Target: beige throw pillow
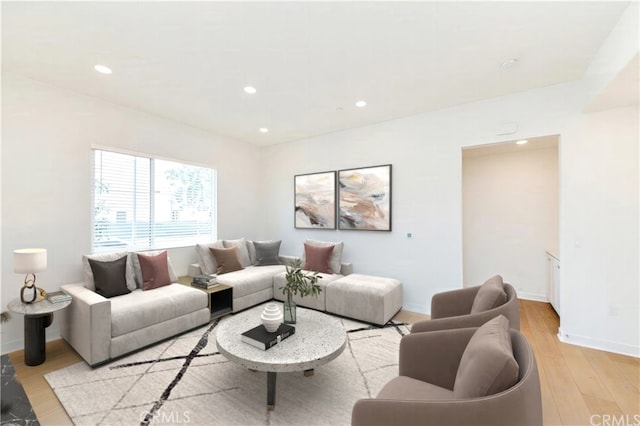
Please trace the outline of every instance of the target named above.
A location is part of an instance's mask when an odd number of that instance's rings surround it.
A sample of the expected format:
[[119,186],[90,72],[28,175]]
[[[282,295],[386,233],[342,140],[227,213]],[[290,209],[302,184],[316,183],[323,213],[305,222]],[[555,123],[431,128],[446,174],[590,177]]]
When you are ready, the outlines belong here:
[[483,283],[475,297],[470,313],[478,313],[493,309],[504,304],[507,300],[507,296],[504,289],[503,280],[500,275],[496,275]]
[[252,264],[250,256],[247,242],[245,238],[242,238],[234,240],[223,240],[223,244],[224,248],[230,248],[234,246],[238,248],[238,257],[242,268],[248,267]]
[[453,391],[456,398],[464,399],[481,397],[495,394],[503,391],[511,387],[518,381],[519,367],[513,355],[509,327],[509,320],[501,315],[480,326],[470,340],[462,356],[455,380]]
[[216,248],[210,248],[211,252],[215,259],[218,266],[216,273],[219,275],[243,269],[238,256],[238,246],[233,246],[230,248],[224,248],[220,249]]
[[209,248],[224,248],[222,241],[219,240],[214,242],[206,244],[195,244],[196,251],[198,258],[199,264],[202,274],[210,275],[211,274],[215,274],[217,270],[217,264]]

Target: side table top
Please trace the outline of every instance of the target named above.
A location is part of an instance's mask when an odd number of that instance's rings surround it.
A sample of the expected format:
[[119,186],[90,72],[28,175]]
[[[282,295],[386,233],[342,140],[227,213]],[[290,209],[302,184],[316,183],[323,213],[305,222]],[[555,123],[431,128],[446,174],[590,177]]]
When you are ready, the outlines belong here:
[[277,372],[288,372],[301,371],[321,366],[338,357],[346,347],[346,333],[340,321],[334,317],[316,311],[297,307],[297,317],[296,330],[294,334],[268,350],[262,350],[241,341],[241,334],[261,323],[260,317],[264,304],[241,313],[225,317],[216,328],[216,343],[219,351],[227,358],[247,368],[260,371]]
[[71,304],[71,300],[63,301],[65,302],[52,303],[48,300],[46,298],[42,301],[29,304],[22,303],[21,299],[17,298],[9,302],[8,309],[12,312],[27,315],[42,315],[54,312],[65,308]]

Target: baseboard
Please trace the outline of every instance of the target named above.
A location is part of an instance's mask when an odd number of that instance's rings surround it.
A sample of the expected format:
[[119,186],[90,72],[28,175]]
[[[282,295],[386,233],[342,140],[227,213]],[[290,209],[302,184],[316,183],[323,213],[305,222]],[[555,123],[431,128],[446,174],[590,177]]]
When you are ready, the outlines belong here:
[[519,299],[534,301],[544,302],[548,303],[549,301],[546,295],[541,295],[532,293],[520,292],[518,290],[517,295]]
[[425,307],[423,306],[413,304],[409,304],[403,303],[403,304],[401,309],[407,311],[428,315],[430,315],[429,309],[425,309]]
[[577,335],[570,335],[563,332],[562,328],[558,328],[558,338],[561,342],[574,345],[581,346],[593,349],[605,351],[633,357],[640,358],[640,347],[631,345],[583,336]]

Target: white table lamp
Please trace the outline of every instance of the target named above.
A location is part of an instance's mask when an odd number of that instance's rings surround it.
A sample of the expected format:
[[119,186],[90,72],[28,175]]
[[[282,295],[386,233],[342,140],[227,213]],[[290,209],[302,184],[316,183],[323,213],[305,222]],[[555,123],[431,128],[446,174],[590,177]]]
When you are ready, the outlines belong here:
[[36,287],[36,273],[46,270],[47,266],[47,250],[40,248],[30,248],[26,249],[13,250],[13,264],[15,273],[22,273],[26,274],[23,287],[20,294],[22,303],[32,303],[38,301],[38,291],[43,298],[47,293],[42,289]]

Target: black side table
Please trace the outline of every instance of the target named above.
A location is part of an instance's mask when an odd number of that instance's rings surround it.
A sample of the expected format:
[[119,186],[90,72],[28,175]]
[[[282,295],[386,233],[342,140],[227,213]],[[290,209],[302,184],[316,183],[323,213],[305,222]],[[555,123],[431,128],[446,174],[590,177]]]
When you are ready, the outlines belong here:
[[46,358],[46,333],[45,329],[53,322],[53,313],[70,305],[71,300],[57,303],[52,303],[45,299],[39,302],[28,304],[22,303],[20,299],[14,299],[8,305],[8,309],[12,312],[24,315],[24,338],[25,364],[29,366],[34,366],[42,364]]

